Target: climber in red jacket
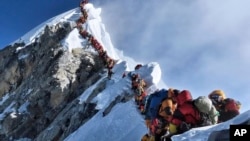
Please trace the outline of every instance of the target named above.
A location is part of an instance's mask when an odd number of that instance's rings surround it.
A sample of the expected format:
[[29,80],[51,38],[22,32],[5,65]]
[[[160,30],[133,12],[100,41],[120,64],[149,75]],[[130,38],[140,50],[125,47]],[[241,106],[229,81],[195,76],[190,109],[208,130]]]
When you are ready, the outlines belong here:
[[240,102],[231,98],[226,98],[226,97],[225,93],[221,90],[214,90],[207,96],[212,100],[213,104],[219,112],[220,113],[219,116],[218,122],[224,122],[231,119],[240,114],[239,109],[240,111],[241,104]]
[[200,120],[200,115],[198,109],[197,109],[193,106],[193,102],[191,94],[188,90],[183,90],[176,96],[177,108],[174,112],[172,119],[169,126],[169,130],[170,134],[177,134],[182,133],[194,127],[196,127]]
[[85,40],[88,36],[90,34],[85,30],[80,30],[79,33]]

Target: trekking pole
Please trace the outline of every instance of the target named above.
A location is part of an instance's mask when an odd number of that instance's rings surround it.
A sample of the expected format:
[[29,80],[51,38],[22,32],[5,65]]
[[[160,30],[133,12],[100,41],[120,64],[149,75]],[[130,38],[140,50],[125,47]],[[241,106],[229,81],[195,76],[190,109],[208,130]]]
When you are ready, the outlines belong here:
[[166,141],[166,138],[170,136],[170,135],[169,131],[165,131],[167,132],[162,136],[161,137],[161,141]]
[[165,141],[165,135],[164,135],[162,136],[161,137],[161,141]]
[[148,132],[148,134],[151,136],[150,128],[148,127],[147,126]]

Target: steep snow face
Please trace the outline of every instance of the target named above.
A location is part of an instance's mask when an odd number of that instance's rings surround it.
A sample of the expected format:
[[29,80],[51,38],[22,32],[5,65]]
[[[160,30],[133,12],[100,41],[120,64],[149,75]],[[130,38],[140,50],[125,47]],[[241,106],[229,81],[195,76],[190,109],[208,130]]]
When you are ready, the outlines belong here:
[[[91,86],[85,91],[82,94],[79,98],[79,104],[83,104],[87,102],[96,103],[96,109],[100,111],[92,118],[69,136],[66,140],[78,141],[83,140],[111,140],[123,141],[132,140],[140,140],[141,136],[147,132],[147,128],[145,127],[143,118],[133,100],[116,104],[104,118],[103,113],[116,98],[120,96],[124,97],[129,96],[129,97],[133,96],[131,89],[131,79],[129,73],[124,79],[122,76],[124,72],[131,73],[137,73],[147,82],[148,86],[152,86],[149,91],[153,91],[157,88],[156,86],[161,80],[161,70],[159,64],[155,62],[143,65],[139,70],[134,70],[135,65],[139,64],[131,58],[123,55],[122,51],[120,51],[113,47],[109,34],[106,31],[100,16],[101,10],[100,8],[95,8],[91,3],[85,5],[85,9],[87,10],[88,14],[87,22],[82,25],[82,27],[95,37],[107,52],[110,57],[118,61],[113,69],[114,73],[111,80],[107,81],[106,88],[95,97],[89,101],[92,93],[102,82],[107,80],[105,75],[95,84]],[[43,31],[46,25],[58,25],[59,22],[70,22],[71,26],[75,26],[75,22],[81,15],[80,9],[76,8],[53,18],[43,23],[24,35],[21,39],[26,45],[34,42],[45,31]],[[92,47],[88,45],[88,41],[80,36],[78,29],[73,29],[61,43],[63,48],[70,53],[76,48],[83,48],[94,53],[96,53]]]
[[101,112],[89,121],[83,126],[82,126],[76,131],[65,139],[65,141],[83,141],[81,140],[90,141],[139,141],[141,136],[145,133],[147,132],[147,128],[145,127],[143,118],[138,114],[138,111],[133,101],[128,101],[130,102],[119,104],[117,104],[107,116],[104,117],[103,118]]
[[[126,77],[122,78],[122,74],[126,69],[126,63],[123,61],[117,64],[113,69],[115,73],[112,77],[112,80],[107,83],[105,89],[96,97],[92,101],[93,103],[97,103],[96,109],[101,110],[92,118],[85,124],[80,127],[80,128],[65,139],[67,141],[71,141],[90,140],[88,141],[96,140],[107,141],[105,140],[115,141],[140,140],[141,136],[147,132],[147,128],[145,126],[143,118],[136,106],[133,100],[125,103],[121,103],[117,104],[112,108],[110,113],[103,117],[103,113],[108,106],[112,101],[115,101],[116,97],[120,96],[129,95],[133,95],[131,88],[131,79],[129,73]],[[133,73],[141,74],[139,75],[150,85],[155,85],[159,80],[153,78],[159,78],[161,73],[159,67],[158,63],[149,63],[138,70],[129,72],[132,74]],[[97,87],[104,79],[100,79],[95,85],[93,85],[82,94],[79,98],[80,102],[79,104],[86,103],[87,99],[95,87]]]
[[[85,29],[90,33],[97,39],[107,52],[109,56],[120,61],[116,64],[113,69],[114,73],[111,80],[106,84],[106,88],[94,98],[90,101],[93,103],[96,103],[96,109],[101,110],[85,124],[65,139],[66,141],[95,140],[101,140],[105,141],[108,140],[112,141],[114,140],[119,141],[136,140],[140,140],[141,136],[147,132],[147,128],[145,126],[143,118],[136,106],[133,100],[125,103],[121,103],[117,104],[111,109],[110,113],[103,117],[104,112],[112,102],[116,100],[116,98],[120,96],[124,96],[133,94],[131,90],[131,74],[136,73],[140,75],[147,83],[148,86],[152,86],[146,91],[151,92],[155,90],[157,85],[161,80],[161,70],[159,64],[156,62],[149,63],[144,65],[138,70],[134,70],[135,65],[139,64],[131,58],[124,56],[122,52],[114,48],[111,42],[109,34],[106,31],[104,26],[101,22],[101,17],[99,16],[101,11],[100,9],[95,9],[92,4],[86,4],[85,7],[88,13],[88,19],[86,23],[81,26]],[[80,37],[78,32],[73,30],[63,42],[64,47],[71,52],[72,48],[77,47],[85,46],[89,43],[86,40]],[[98,82],[87,89],[79,98],[79,104],[87,103],[93,90],[101,84],[105,78],[101,78]],[[122,78],[123,72],[127,72],[127,77]]]
[[[131,86],[131,80],[129,74],[126,77],[122,78],[122,74],[125,72],[130,73],[137,73],[146,81],[149,86],[147,90],[149,93],[155,90],[162,81],[161,78],[161,70],[159,64],[156,62],[145,64],[138,70],[134,70],[135,65],[139,63],[131,58],[123,55],[122,51],[120,51],[113,47],[109,34],[107,33],[100,17],[101,9],[94,7],[91,3],[84,5],[88,13],[88,19],[86,23],[81,26],[95,37],[107,51],[109,56],[118,60],[117,64],[113,67],[114,74],[111,80],[106,80],[106,76],[103,77],[93,85],[86,90],[78,97],[79,101],[78,106],[87,102],[95,103],[98,111],[93,117],[66,138],[65,141],[139,141],[144,134],[149,132],[145,125],[143,117],[137,108],[133,99],[126,102],[122,102],[114,105],[113,107],[107,115],[103,116],[103,114],[112,102],[116,100],[117,97],[122,96],[124,97],[132,95]],[[181,135],[172,137],[174,141],[206,141],[210,133],[215,130],[228,129],[230,124],[238,124],[250,118],[250,111],[249,111],[227,122],[212,126],[201,128],[193,129]],[[23,36],[21,40],[28,44],[34,42],[36,38],[40,36],[43,30],[46,25],[55,25],[59,22],[65,22],[63,21],[71,22],[73,27],[75,21],[79,18],[81,13],[80,10],[76,8],[53,18],[43,23]],[[62,42],[62,45],[65,50],[70,52],[75,48],[86,47],[85,49],[90,51],[96,52],[90,47],[88,48],[85,46],[89,43],[79,35],[78,30],[74,28]],[[100,92],[97,96],[90,99],[92,93],[103,81],[107,81],[104,90]],[[8,108],[0,114],[0,119],[4,117],[5,113],[13,109]],[[9,98],[7,94],[0,102],[0,105]],[[21,107],[25,111],[27,106],[27,102]]]
[[[91,101],[98,104],[96,108],[100,110],[95,116],[73,133],[64,140],[67,141],[77,141],[84,140],[91,141],[93,140],[104,141],[108,140],[113,141],[129,141],[127,140],[139,141],[144,134],[148,132],[148,130],[145,126],[143,116],[139,114],[139,112],[135,105],[134,101],[130,101],[125,103],[116,104],[111,110],[109,114],[103,117],[103,113],[104,111],[112,101],[114,101],[117,96],[126,94],[123,92],[130,92],[130,80],[129,76],[121,78],[122,73],[125,71],[132,73],[138,73],[147,83],[150,87],[148,89],[149,94],[156,89],[161,81],[161,70],[159,64],[155,62],[149,63],[144,65],[138,70],[133,70],[134,66],[138,63],[131,58],[124,56],[121,51],[117,51],[112,45],[111,41],[108,34],[105,30],[104,26],[101,22],[101,18],[96,15],[100,15],[100,10],[94,10],[94,7],[89,4],[85,6],[88,8],[89,15],[91,15],[88,22],[83,25],[87,30],[96,37],[107,51],[109,55],[115,58],[118,58],[124,61],[119,61],[117,65],[113,69],[115,73],[113,76],[111,81],[106,85],[106,89],[99,94]],[[210,133],[215,130],[228,129],[230,124],[238,124],[244,121],[250,117],[249,112],[247,112],[234,119],[224,123],[213,126],[206,127],[194,129],[181,135],[175,136],[173,138],[174,141],[178,141],[182,140],[189,141],[206,141]],[[101,80],[92,86],[83,93],[79,98],[80,102],[79,104],[86,102],[90,94],[97,86],[103,80]],[[84,40],[79,39],[82,44],[84,44]]]
[[[108,53],[109,56],[116,60],[122,59],[120,60],[128,61],[127,65],[127,69],[128,71],[133,70],[134,67],[137,63],[134,59],[123,55],[123,51],[117,49],[113,47],[113,45],[111,41],[109,33],[107,32],[106,31],[104,24],[103,24],[100,16],[101,12],[101,8],[95,8],[92,3],[87,3],[84,8],[87,10],[88,14],[88,18],[86,22],[81,26],[87,31],[93,35]],[[14,42],[13,43],[13,44],[19,42],[24,42],[26,46],[36,41],[44,31],[44,30],[47,25],[50,26],[54,25],[61,26],[63,26],[57,23],[68,22],[69,22],[72,28],[76,26],[75,21],[80,17],[81,13],[80,9],[79,8],[75,8],[52,18],[44,22],[33,29]],[[62,46],[67,50],[68,50],[70,53],[73,48],[78,48],[85,47],[88,43],[87,41],[80,36],[76,28],[70,32],[70,33],[62,42]],[[25,47],[20,47],[15,51],[19,51]]]
[[[130,93],[130,85],[129,87],[131,81],[128,76],[124,78],[121,78],[123,71],[129,71],[132,73],[138,73],[150,86],[147,90],[149,93],[160,87],[157,87],[161,81],[161,70],[159,64],[155,62],[146,64],[138,70],[132,70],[137,63],[137,62],[130,58],[123,55],[121,51],[117,51],[112,45],[109,36],[101,22],[100,18],[95,19],[94,17],[100,13],[93,13],[95,16],[89,16],[91,17],[87,23],[83,26],[92,34],[96,37],[108,52],[110,56],[114,57],[119,56],[118,58],[125,61],[118,62],[114,69],[115,74],[113,76],[111,81],[106,85],[106,89],[91,101],[98,104],[96,108],[100,110],[96,115],[85,124],[83,125],[65,139],[65,141],[78,141],[85,140],[90,141],[94,140],[103,141],[109,140],[110,141],[126,141],[130,140],[139,141],[144,134],[149,132],[145,125],[143,117],[139,112],[133,100],[128,102],[116,104],[111,110],[109,114],[103,117],[103,113],[108,104],[115,100],[116,96],[127,94],[124,92]],[[227,122],[213,126],[206,127],[194,129],[181,135],[175,136],[173,138],[174,141],[206,141],[209,134],[213,131],[223,129],[228,129],[230,124],[238,124],[250,118],[249,111]],[[93,90],[102,80],[101,80],[92,86],[83,93],[79,98],[80,102],[79,104],[86,102],[90,94]],[[94,12],[92,5],[88,5],[90,9],[88,11],[90,15]]]
[[[121,59],[120,56],[117,55],[117,50],[115,50],[111,42],[111,40],[109,34],[106,32],[104,24],[103,24],[100,16],[101,12],[101,9],[99,8],[93,8],[95,7],[91,4],[89,3],[84,6],[88,14],[88,18],[87,20],[82,26],[85,30],[93,35],[103,47],[107,52],[110,57],[116,60]],[[63,44],[63,46],[71,52],[72,48],[75,48],[84,47],[89,44],[87,40],[82,38],[79,34],[76,28],[75,30],[73,30],[65,40]],[[77,10],[75,10],[75,13],[80,12]]]
[[87,4],[83,7],[87,10],[88,14],[88,18],[87,22],[83,25],[87,31],[91,33],[99,42],[103,47],[105,51],[106,49],[107,51],[109,56],[114,59],[121,59],[120,56],[117,55],[117,50],[115,50],[111,42],[111,40],[109,34],[106,32],[105,27],[101,20],[100,13],[101,15],[101,8],[96,8],[90,3],[88,4]]

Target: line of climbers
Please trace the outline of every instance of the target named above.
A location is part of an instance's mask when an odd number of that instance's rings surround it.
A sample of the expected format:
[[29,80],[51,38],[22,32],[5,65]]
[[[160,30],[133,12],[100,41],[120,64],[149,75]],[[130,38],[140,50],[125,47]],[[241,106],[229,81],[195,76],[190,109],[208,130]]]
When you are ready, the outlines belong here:
[[93,47],[97,52],[102,59],[103,59],[105,66],[108,70],[108,78],[111,79],[111,76],[115,73],[112,70],[112,69],[116,62],[115,60],[108,56],[107,52],[105,51],[103,47],[94,36],[89,33],[84,29],[83,30],[82,24],[83,24],[87,21],[88,15],[86,9],[84,9],[84,7],[88,2],[88,0],[82,0],[80,3],[80,9],[82,14],[78,20],[76,20],[76,27],[79,31],[79,33],[83,38],[88,40],[89,44],[93,46]]
[[[131,89],[133,90],[134,94],[135,101],[141,113],[144,117],[146,126],[148,128],[149,132],[142,137],[141,141],[171,141],[171,136],[183,133],[193,128],[197,127],[201,127],[215,124],[227,121],[240,114],[240,110],[241,104],[240,102],[231,98],[226,98],[225,93],[221,90],[215,90],[211,92],[208,96],[200,96],[197,98],[193,99],[190,90],[180,90],[171,88],[167,89],[161,89],[149,94],[146,93],[147,84],[140,76],[139,74],[130,74],[131,80]],[[135,66],[135,70],[139,69],[143,65],[139,64]],[[122,75],[125,77],[125,74]]]
[[[134,94],[134,98],[139,110],[143,114],[144,109],[145,101],[147,94],[145,90],[147,87],[147,85],[144,79],[141,78],[139,74],[129,72],[128,75],[130,78],[131,78],[131,89],[133,90]],[[142,66],[142,64],[137,64],[134,69],[135,70],[137,70],[141,68]],[[124,72],[122,76],[123,79],[127,74]]]
[[[170,141],[171,136],[185,132],[192,128],[206,126],[215,124],[229,120],[238,115],[240,109],[241,103],[231,98],[227,98],[222,90],[215,90],[211,92],[208,96],[201,96],[195,99],[192,98],[190,91],[186,90],[181,91],[177,89],[164,89],[158,90],[151,94],[147,94],[145,90],[147,88],[147,84],[145,82],[140,76],[139,74],[131,74],[132,83],[131,88],[134,92],[134,97],[137,105],[141,113],[145,118],[145,124],[150,131],[144,135],[141,140],[144,141]],[[107,55],[107,52],[103,48],[101,44],[89,33],[83,29],[82,25],[87,21],[88,16],[87,12],[83,7],[89,2],[86,0],[80,1],[80,7],[82,15],[76,22],[77,28],[79,30],[79,34],[91,44],[98,53],[101,58],[103,58],[105,65],[108,70],[108,77],[110,80],[112,73],[113,75],[112,69],[115,63],[115,61]],[[139,64],[135,66],[135,70],[139,69],[143,65]],[[124,78],[127,74],[122,74]]]

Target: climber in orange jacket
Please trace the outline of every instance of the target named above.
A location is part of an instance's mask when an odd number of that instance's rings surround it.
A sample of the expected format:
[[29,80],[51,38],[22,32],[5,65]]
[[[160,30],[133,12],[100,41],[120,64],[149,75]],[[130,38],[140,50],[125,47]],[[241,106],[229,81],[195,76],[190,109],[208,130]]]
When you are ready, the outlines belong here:
[[174,101],[170,98],[167,98],[162,101],[158,112],[159,116],[160,116],[169,122],[171,121],[173,115],[175,110],[176,110],[177,106],[177,103],[176,102],[172,102]]

